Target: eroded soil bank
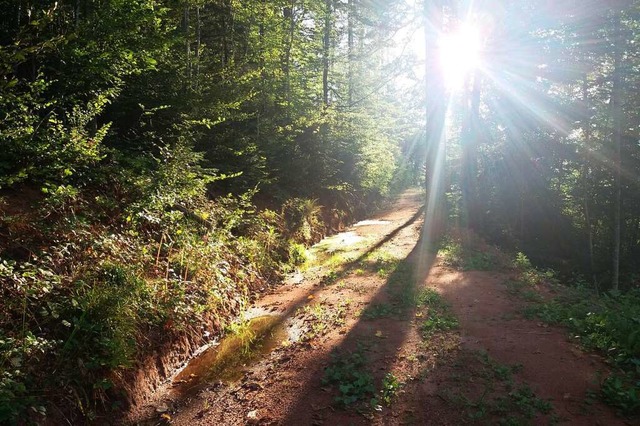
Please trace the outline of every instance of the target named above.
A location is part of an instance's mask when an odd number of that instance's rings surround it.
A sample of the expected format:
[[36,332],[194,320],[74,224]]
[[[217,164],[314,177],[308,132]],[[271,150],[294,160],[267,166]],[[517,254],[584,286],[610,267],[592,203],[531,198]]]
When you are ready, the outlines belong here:
[[[238,332],[250,335],[248,342],[223,343],[209,355],[215,361],[196,361],[206,368],[187,370],[157,391],[149,404],[130,414],[131,423],[191,425],[286,424],[290,425],[395,424],[563,424],[606,425],[625,424],[611,410],[589,397],[607,368],[598,356],[585,353],[568,340],[568,332],[522,318],[523,302],[510,294],[504,284],[516,272],[498,267],[491,271],[460,271],[448,266],[433,244],[420,238],[422,229],[422,197],[419,191],[407,191],[387,211],[342,233],[322,241],[310,251],[315,258],[308,269],[292,276],[286,284],[257,301],[244,318],[265,318],[266,341],[254,337],[252,329]],[[225,347],[235,361],[227,371],[216,360]]]

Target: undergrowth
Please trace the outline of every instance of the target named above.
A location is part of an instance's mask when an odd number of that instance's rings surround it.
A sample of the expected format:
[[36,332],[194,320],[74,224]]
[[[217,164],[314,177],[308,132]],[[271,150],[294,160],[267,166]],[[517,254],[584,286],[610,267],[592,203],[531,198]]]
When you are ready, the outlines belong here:
[[108,163],[91,176],[92,182],[77,186],[33,191],[31,207],[4,211],[0,228],[0,330],[0,423],[37,422],[53,413],[58,421],[75,422],[94,419],[101,413],[122,410],[128,398],[122,389],[141,361],[165,343],[187,334],[201,340],[216,334],[244,307],[254,293],[277,281],[296,264],[305,261],[303,246],[321,234],[318,202],[299,199],[290,200],[280,212],[256,209],[252,202],[253,193],[207,200],[204,196],[205,179],[191,165],[189,158],[179,158],[177,149],[150,172],[141,173],[145,167],[133,164],[123,168],[121,163],[147,160],[120,159],[113,166],[119,173],[110,173]]
[[505,365],[497,362],[483,352],[463,352],[451,367],[453,371],[450,382],[442,384],[439,394],[444,400],[458,408],[472,424],[503,425],[517,425],[542,424],[539,416],[548,415],[548,424],[555,424],[559,420],[553,412],[553,406],[549,401],[542,399],[525,383],[520,383],[512,376],[522,368],[518,365]]
[[420,321],[420,330],[424,338],[430,337],[436,333],[451,330],[457,328],[459,324],[457,319],[452,313],[449,305],[436,290],[426,288],[417,295],[416,305],[418,309],[416,316]]
[[635,289],[625,293],[611,292],[600,295],[585,286],[565,287],[554,286],[561,294],[552,300],[545,301],[530,288],[541,282],[557,284],[558,282],[553,271],[541,271],[532,266],[524,254],[518,253],[514,264],[520,271],[519,280],[506,283],[508,290],[521,296],[533,303],[526,307],[524,313],[529,318],[537,318],[548,323],[566,326],[585,348],[598,351],[606,356],[616,370],[601,383],[600,395],[603,400],[624,415],[640,416],[640,289]]
[[333,352],[331,356],[331,363],[325,370],[322,381],[322,385],[332,385],[336,387],[338,392],[334,399],[340,408],[349,408],[354,407],[365,411],[380,410],[382,404],[390,406],[402,385],[398,378],[389,371],[384,377],[377,389],[371,369],[371,365],[367,358],[365,347],[359,344],[357,349],[352,352]]
[[438,253],[442,258],[444,264],[455,269],[468,270],[491,270],[499,266],[500,259],[497,258],[496,251],[487,247],[474,235],[469,234],[462,236],[448,236],[441,241]]

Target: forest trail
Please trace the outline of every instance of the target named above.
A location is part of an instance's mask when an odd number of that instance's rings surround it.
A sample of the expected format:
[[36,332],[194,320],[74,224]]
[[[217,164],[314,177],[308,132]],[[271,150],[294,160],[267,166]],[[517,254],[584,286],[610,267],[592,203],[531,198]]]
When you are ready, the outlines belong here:
[[[405,192],[388,210],[341,233],[326,239],[313,248],[311,266],[268,295],[257,301],[246,314],[245,319],[260,318],[268,331],[257,359],[250,362],[252,348],[230,346],[231,358],[242,359],[246,366],[231,365],[231,372],[216,368],[216,377],[206,372],[211,367],[193,366],[157,392],[148,406],[136,415],[147,416],[143,424],[209,425],[320,425],[375,424],[388,425],[537,424],[613,425],[626,423],[590,396],[606,366],[598,356],[583,352],[569,340],[568,331],[525,319],[521,313],[526,302],[510,293],[506,284],[516,272],[511,270],[463,271],[454,269],[421,240],[423,195],[417,190]],[[210,349],[209,363],[221,363]]]

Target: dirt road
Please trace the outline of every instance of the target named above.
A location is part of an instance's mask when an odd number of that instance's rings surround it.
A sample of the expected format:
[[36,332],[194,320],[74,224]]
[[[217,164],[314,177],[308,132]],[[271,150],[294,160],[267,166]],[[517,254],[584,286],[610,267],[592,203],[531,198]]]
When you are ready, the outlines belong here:
[[286,284],[257,302],[245,315],[246,328],[239,327],[237,334],[250,337],[225,341],[207,352],[156,394],[146,411],[148,424],[167,423],[179,425],[232,425],[249,424],[322,425],[379,424],[383,425],[536,424],[612,425],[625,423],[590,396],[606,367],[598,356],[584,353],[568,340],[567,331],[524,319],[521,313],[525,302],[509,294],[504,283],[516,273],[498,265],[490,271],[455,270],[420,237],[422,228],[422,197],[419,191],[407,191],[385,212],[342,233],[326,239],[312,249],[308,269],[291,277]]

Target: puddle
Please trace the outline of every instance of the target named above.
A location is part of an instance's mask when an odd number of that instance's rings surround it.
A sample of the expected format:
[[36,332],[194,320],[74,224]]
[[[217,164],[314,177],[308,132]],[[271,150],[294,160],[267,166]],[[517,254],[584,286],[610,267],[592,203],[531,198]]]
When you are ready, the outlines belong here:
[[367,226],[378,225],[385,225],[391,223],[391,221],[383,220],[363,220],[353,225],[353,227]]
[[285,280],[285,284],[300,284],[304,279],[304,275],[298,270],[297,270],[293,273],[288,275]]
[[364,240],[366,238],[359,235],[353,231],[347,231],[349,232],[344,232],[333,235],[324,239],[313,247],[326,250],[335,250],[342,247],[356,244]]
[[289,338],[286,328],[282,323],[279,316],[267,315],[250,319],[239,333],[230,335],[222,339],[218,345],[211,347],[192,360],[173,380],[173,392],[185,397],[194,393],[210,382],[232,382],[240,379],[249,365],[258,361],[278,347]]

